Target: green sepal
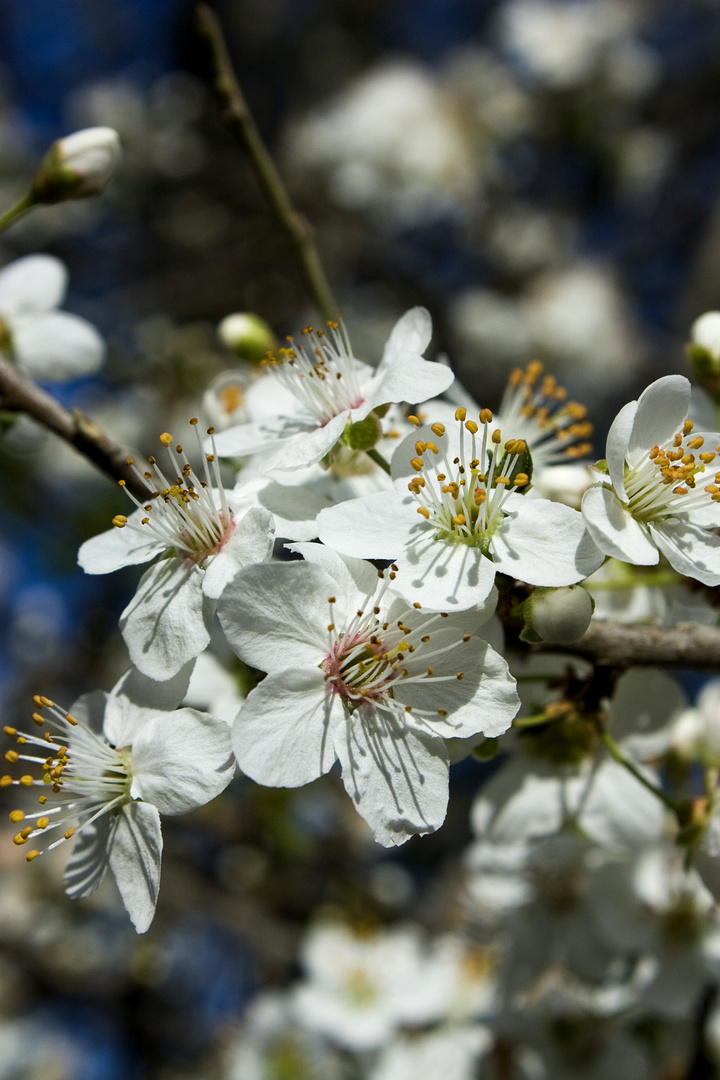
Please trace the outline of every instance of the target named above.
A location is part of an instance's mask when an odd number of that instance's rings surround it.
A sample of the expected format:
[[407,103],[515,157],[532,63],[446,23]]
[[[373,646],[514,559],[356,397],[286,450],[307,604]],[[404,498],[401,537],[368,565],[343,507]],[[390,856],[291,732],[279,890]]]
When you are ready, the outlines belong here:
[[375,412],[371,412],[365,419],[354,423],[348,422],[341,438],[342,442],[351,449],[357,451],[367,451],[373,448],[381,438],[383,433],[382,426],[378,417]]
[[499,750],[499,738],[487,738],[480,744],[473,749],[472,756],[480,761],[488,761],[493,759],[497,754]]

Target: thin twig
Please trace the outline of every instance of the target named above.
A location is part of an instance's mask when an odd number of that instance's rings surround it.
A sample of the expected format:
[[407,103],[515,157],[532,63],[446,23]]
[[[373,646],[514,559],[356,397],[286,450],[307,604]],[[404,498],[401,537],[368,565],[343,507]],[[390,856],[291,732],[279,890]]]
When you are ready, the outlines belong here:
[[124,480],[128,489],[142,499],[147,498],[150,493],[127,464],[127,451],[103,434],[92,421],[78,410],[69,412],[57,401],[25,377],[4,357],[0,356],[0,408],[12,411],[24,412],[38,421],[45,427],[72,445],[75,449],[86,457],[99,469],[116,481]]
[[321,263],[310,223],[294,208],[286,188],[261,136],[240,86],[229,55],[221,26],[214,12],[204,3],[199,3],[196,10],[198,30],[210,47],[215,75],[215,89],[223,121],[238,139],[247,154],[258,181],[278,220],[290,238],[305,286],[311,298],[325,319],[332,320],[337,317],[338,309]]
[[533,647],[533,651],[558,652],[584,657],[598,665],[623,669],[635,665],[686,667],[708,669],[720,669],[720,627],[684,623],[673,626],[657,626],[598,620],[593,622],[583,637],[571,645],[564,646],[544,644]]
[[3,232],[35,205],[35,200],[31,192],[28,192],[14,205],[0,215],[0,232]]

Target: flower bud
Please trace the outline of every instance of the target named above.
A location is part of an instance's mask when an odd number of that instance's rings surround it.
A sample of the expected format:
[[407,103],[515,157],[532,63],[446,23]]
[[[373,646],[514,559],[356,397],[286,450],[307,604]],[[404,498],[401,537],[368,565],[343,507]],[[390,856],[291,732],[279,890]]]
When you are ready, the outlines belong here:
[[589,627],[594,608],[594,601],[588,592],[580,584],[557,588],[537,587],[523,605],[523,615],[525,622],[525,627],[521,634],[522,639],[529,642],[546,641],[550,643],[564,644],[579,640]]
[[687,354],[695,370],[699,382],[716,403],[720,402],[720,311],[712,311],[702,314],[691,326],[691,341],[687,347]]
[[223,345],[243,360],[256,363],[278,347],[278,342],[269,325],[257,315],[248,313],[235,313],[225,317],[218,326],[218,335]]
[[31,192],[34,202],[53,203],[100,194],[121,163],[122,154],[118,133],[110,127],[93,127],[76,132],[53,143],[44,158],[40,168],[33,181]]

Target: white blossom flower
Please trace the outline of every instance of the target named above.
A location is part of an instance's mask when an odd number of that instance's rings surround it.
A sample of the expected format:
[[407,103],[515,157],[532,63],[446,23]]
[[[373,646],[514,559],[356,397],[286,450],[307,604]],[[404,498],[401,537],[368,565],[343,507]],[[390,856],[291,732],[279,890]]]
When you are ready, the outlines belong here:
[[122,158],[122,150],[118,134],[112,127],[100,126],[81,130],[55,141],[45,155],[40,169],[33,181],[32,194],[38,202],[51,203],[96,195],[101,193],[120,165]]
[[218,598],[240,567],[270,558],[275,530],[270,512],[254,506],[243,515],[234,513],[236,502],[224,492],[214,455],[207,455],[213,474],[205,464],[205,481],[197,478],[181,446],[176,446],[177,457],[171,454],[172,438],[167,432],[160,437],[170,462],[167,476],[153,457],[148,460],[153,470],[137,476],[157,485],[145,505],[131,495],[138,508],[128,517],[118,514],[113,520],[114,528],[83,543],[78,554],[79,565],[88,573],[105,573],[161,557],[143,576],[134,597],[121,616],[120,627],[133,663],[141,672],[160,681],[167,680],[208,645]]
[[432,963],[416,926],[410,925],[384,929],[354,931],[345,924],[318,924],[311,929],[303,945],[302,960],[307,979],[294,990],[294,1010],[303,1025],[324,1035],[341,1046],[357,1051],[376,1049],[388,1043],[401,1025],[422,1026],[439,1018],[436,997],[432,983]]
[[40,809],[29,813],[21,809],[11,811],[10,820],[23,826],[13,839],[17,845],[38,842],[26,855],[28,862],[76,837],[64,878],[65,892],[74,899],[87,897],[98,888],[108,866],[112,870],[124,904],[138,933],[146,932],[152,920],[158,896],[162,842],[160,814],[180,815],[207,803],[227,787],[235,772],[228,724],[212,716],[176,706],[187,689],[189,668],[163,684],[153,682],[131,668],[108,694],[99,691],[80,697],[69,713],[45,697],[35,696],[34,730],[23,732],[5,725],[5,734],[16,740],[17,748],[5,753],[6,760],[40,767],[41,779],[27,773],[16,779],[8,774],[0,779],[2,787],[40,788]]
[[408,601],[420,600],[428,609],[465,608],[483,601],[490,594],[497,571],[536,585],[557,586],[575,583],[598,567],[603,558],[587,534],[580,514],[568,506],[519,494],[530,480],[524,469],[527,445],[518,437],[504,441],[489,410],[480,411],[480,424],[466,418],[466,410],[461,406],[456,412],[457,425],[449,428],[437,423],[417,431],[413,457],[412,435],[401,443],[392,459],[395,490],[372,495],[321,511],[318,520],[318,534],[322,542],[349,556],[395,560],[401,572],[392,587]]
[[505,661],[475,632],[493,611],[495,596],[486,608],[451,616],[426,614],[389,593],[391,573],[354,559],[344,559],[319,544],[297,544],[306,561],[245,568],[225,590],[217,610],[229,644],[244,661],[269,673],[249,695],[236,718],[232,738],[242,771],[260,783],[270,786],[300,787],[327,772],[339,757],[345,787],[381,845],[403,844],[412,834],[434,832],[444,820],[448,795],[449,758],[444,739],[497,734],[507,729],[519,704]]
[[720,584],[720,538],[710,531],[720,524],[720,473],[708,472],[718,453],[719,433],[693,434],[693,422],[687,418],[690,401],[690,384],[683,376],[667,376],[652,383],[637,400],[627,404],[616,417],[608,435],[606,453],[610,483],[591,487],[583,497],[582,511],[593,539],[604,553],[633,564],[657,565],[661,552],[678,573],[711,585]]
[[231,428],[219,434],[216,441],[217,451],[222,457],[241,457],[249,454],[262,455],[262,471],[299,469],[316,463],[332,450],[348,424],[362,421],[375,409],[388,403],[425,400],[445,391],[454,378],[446,366],[424,360],[421,354],[430,342],[431,330],[430,316],[424,308],[413,308],[398,320],[386,345],[380,365],[374,369],[355,357],[343,323],[329,323],[327,331],[310,327],[303,331],[305,342],[301,344],[289,338],[289,347],[279,350],[278,356],[267,361],[268,373],[263,377],[275,380],[274,412],[254,423]]
[[0,350],[7,353],[22,371],[41,381],[67,381],[91,374],[101,367],[105,357],[105,345],[97,330],[82,317],[56,310],[63,300],[67,289],[68,272],[60,259],[46,255],[31,255],[19,259],[0,270]]
[[720,357],[720,311],[707,311],[692,323],[690,334],[692,343],[707,351],[711,358],[717,361]]
[[491,1049],[493,1040],[489,1029],[476,1025],[454,1025],[419,1034],[405,1034],[394,1041],[383,1053],[376,1067],[370,1075],[369,1080],[416,1080],[420,1077],[432,1078],[441,1077],[445,1080],[474,1080],[480,1062]]

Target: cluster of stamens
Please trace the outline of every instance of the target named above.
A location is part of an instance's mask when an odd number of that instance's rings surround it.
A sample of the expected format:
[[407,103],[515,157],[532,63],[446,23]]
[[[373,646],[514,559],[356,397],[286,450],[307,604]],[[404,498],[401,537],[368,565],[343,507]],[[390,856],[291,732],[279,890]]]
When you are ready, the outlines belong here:
[[37,695],[33,700],[38,710],[31,715],[36,728],[35,732],[21,732],[10,726],[4,726],[5,735],[15,740],[18,749],[7,750],[5,760],[13,765],[25,761],[40,770],[40,776],[26,773],[17,778],[9,774],[0,777],[0,787],[17,786],[25,788],[39,787],[43,790],[38,799],[41,810],[29,813],[17,808],[10,812],[9,819],[15,824],[25,823],[12,839],[20,847],[37,838],[61,834],[55,841],[26,853],[28,863],[41,854],[54,849],[103,815],[129,800],[129,752],[118,751],[47,698]]
[[[407,485],[420,504],[417,512],[437,528],[440,539],[456,541],[479,547],[486,552],[493,533],[504,516],[503,507],[511,493],[525,488],[529,482],[528,472],[517,471],[528,448],[524,440],[512,438],[504,442],[499,428],[492,429],[493,417],[490,409],[481,409],[478,422],[467,419],[467,410],[461,407],[456,410],[455,417],[459,424],[459,454],[449,459],[445,425],[438,423],[432,424],[430,429],[439,442],[418,440],[415,445],[416,456],[409,462],[417,474]],[[419,426],[418,417],[410,416],[409,421]]]
[[551,374],[542,376],[543,364],[534,360],[525,367],[512,370],[499,412],[503,423],[508,429],[520,429],[533,454],[537,468],[571,459],[586,457],[592,452],[592,444],[587,441],[593,430],[593,424],[587,420],[587,408],[580,403],[567,400],[567,392]]
[[715,473],[714,482],[699,485],[698,480],[704,475],[720,452],[720,446],[703,451],[704,436],[692,436],[693,422],[687,419],[681,431],[662,446],[654,445],[647,457],[634,467],[626,466],[625,485],[629,501],[629,509],[635,518],[646,523],[674,513],[686,513],[710,501],[720,502],[720,472]]
[[394,696],[397,689],[417,682],[432,683],[464,680],[464,671],[438,674],[428,661],[436,661],[439,656],[455,652],[471,641],[471,634],[466,634],[449,644],[439,645],[433,642],[433,633],[448,617],[447,612],[417,619],[422,606],[417,603],[403,611],[392,623],[383,619],[383,599],[390,584],[396,578],[397,567],[393,565],[389,570],[378,571],[378,586],[363,598],[362,604],[348,625],[341,629],[334,622],[336,596],[328,597],[330,620],[327,627],[329,638],[326,658],[322,666],[331,691],[341,696],[346,706],[352,710],[365,703],[413,714],[421,720],[447,716],[447,709],[428,710],[396,702]]
[[[204,479],[199,479],[193,470],[180,443],[174,447],[177,458],[172,454],[173,438],[168,432],[159,437],[167,455],[170,467],[167,476],[154,457],[147,458],[151,469],[141,473],[130,457],[127,462],[142,483],[154,485],[148,496],[148,502],[144,504],[129,491],[124,480],[118,481],[136,506],[146,512],[139,525],[120,514],[112,520],[117,528],[132,527],[143,533],[149,533],[167,548],[176,550],[184,559],[200,564],[211,555],[217,553],[231,536],[235,526],[222,483],[215,453],[204,455],[197,426],[199,422],[195,418],[190,421],[203,459]],[[214,428],[208,428],[208,435],[214,436]],[[180,473],[175,472],[179,463]]]
[[328,330],[308,326],[301,331],[306,341],[298,345],[293,337],[287,337],[288,346],[278,350],[278,355],[269,354],[261,363],[273,371],[283,384],[322,425],[340,413],[358,407],[363,400],[358,380],[358,368],[344,324],[341,320],[327,322]]

